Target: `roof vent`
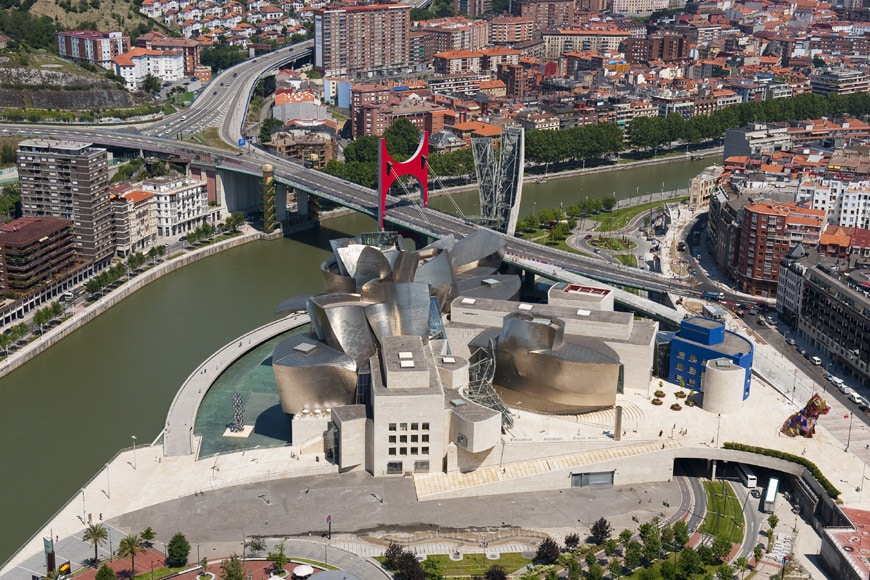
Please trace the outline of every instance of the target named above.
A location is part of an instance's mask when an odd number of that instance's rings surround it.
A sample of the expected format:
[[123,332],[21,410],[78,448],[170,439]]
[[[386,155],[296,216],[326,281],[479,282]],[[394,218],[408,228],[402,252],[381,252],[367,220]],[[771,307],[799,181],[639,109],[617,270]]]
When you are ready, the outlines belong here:
[[523,303],[518,304],[518,309],[521,310],[527,311],[532,310],[533,306],[534,305]]
[[400,360],[400,368],[414,368],[415,366],[414,361],[412,360]]
[[308,354],[316,348],[316,344],[306,342],[302,342],[295,346],[294,350],[303,354]]

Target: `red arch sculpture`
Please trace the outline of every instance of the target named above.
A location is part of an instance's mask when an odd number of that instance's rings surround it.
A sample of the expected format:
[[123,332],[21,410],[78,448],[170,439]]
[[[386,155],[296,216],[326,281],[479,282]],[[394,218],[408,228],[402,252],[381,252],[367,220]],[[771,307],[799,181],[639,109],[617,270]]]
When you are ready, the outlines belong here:
[[421,198],[423,207],[427,207],[428,203],[428,132],[423,131],[417,150],[409,159],[403,162],[397,162],[389,155],[384,137],[379,140],[378,161],[378,184],[379,202],[378,221],[380,230],[384,230],[385,206],[386,198],[390,188],[397,178],[404,175],[411,175],[417,178],[421,185]]

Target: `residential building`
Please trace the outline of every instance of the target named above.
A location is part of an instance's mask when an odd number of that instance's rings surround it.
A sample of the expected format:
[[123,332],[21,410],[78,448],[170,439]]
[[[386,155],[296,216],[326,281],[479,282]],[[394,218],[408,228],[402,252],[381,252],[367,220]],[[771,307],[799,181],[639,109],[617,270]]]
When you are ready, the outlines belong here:
[[428,36],[431,40],[434,53],[463,50],[468,51],[477,51],[488,45],[490,41],[490,23],[485,20],[472,20],[462,17],[453,17],[449,18],[429,20],[416,23],[417,28]]
[[85,30],[73,30],[55,32],[57,42],[58,54],[62,57],[81,63],[90,63],[108,70],[112,70],[112,58],[130,50],[130,38],[119,31],[108,32]]
[[146,76],[151,75],[157,78],[162,82],[173,82],[184,78],[184,56],[182,51],[176,51],[152,50],[140,48],[135,48],[128,52],[115,56],[112,60],[115,74],[123,78],[129,90],[135,90],[139,88]]
[[72,221],[74,225],[74,247],[77,257],[84,261],[92,262],[98,267],[104,265],[114,253],[113,236],[113,227],[108,187],[108,154],[105,149],[95,148],[89,143],[43,139],[32,139],[19,142],[17,157],[23,217],[52,217]]
[[736,276],[739,291],[748,294],[769,297],[775,296],[780,264],[787,253],[797,244],[801,244],[805,247],[814,247],[818,244],[824,221],[824,211],[809,209],[794,203],[784,203],[760,202],[744,206],[740,229],[740,238],[738,251],[736,257]]
[[748,156],[773,153],[791,148],[791,138],[788,131],[788,127],[753,123],[740,128],[728,129],[725,134],[724,151],[724,158],[735,156]]
[[870,91],[870,81],[864,71],[842,67],[824,67],[812,73],[809,80],[812,92],[818,95],[825,96],[831,93],[842,94],[849,94]]
[[828,262],[821,262],[815,266],[807,268],[804,276],[798,332],[825,355],[833,364],[841,367],[843,373],[857,378],[866,386],[870,381],[870,301],[864,292],[868,281],[867,271],[862,268],[853,270]]
[[514,43],[527,41],[532,39],[534,28],[534,21],[530,18],[505,16],[503,17],[495,17],[490,22],[490,39],[493,44],[498,45],[511,45]]
[[787,253],[780,265],[776,296],[776,307],[780,320],[796,329],[801,309],[801,301],[803,293],[803,280],[807,267],[801,261],[806,255],[806,251],[802,244],[798,244]]
[[629,17],[649,16],[656,11],[668,8],[668,0],[613,0],[611,7],[611,13]]
[[142,181],[140,188],[143,193],[152,193],[155,207],[157,233],[158,237],[169,237],[188,233],[207,222],[215,224],[220,213],[220,208],[210,208],[208,204],[206,182],[186,176],[163,176]]
[[470,17],[481,17],[491,12],[492,10],[492,0],[454,0],[454,12],[458,14],[463,14]]
[[7,295],[14,294],[28,294],[54,278],[60,278],[75,264],[76,258],[74,247],[72,222],[68,220],[48,217],[27,217],[18,219],[0,226],[0,292]]
[[709,207],[710,199],[716,191],[718,187],[718,179],[723,171],[723,167],[718,165],[714,165],[704,169],[701,173],[691,179],[689,190],[689,206],[695,210],[703,210]]
[[168,51],[170,52],[181,51],[183,60],[183,75],[190,77],[195,76],[200,65],[200,54],[202,43],[196,40],[188,38],[182,38],[168,37],[157,31],[152,31],[141,35],[137,39],[137,47],[151,50]]
[[865,229],[870,229],[870,178],[866,177],[862,178],[841,174],[834,170],[820,175],[805,174],[800,186],[797,199],[809,202],[813,208],[824,211],[828,223],[844,227],[855,227]]
[[614,29],[602,29],[562,28],[558,29],[543,30],[541,34],[545,45],[545,57],[551,59],[558,59],[563,53],[591,51],[605,52],[607,51],[618,52],[621,44],[631,36],[629,31]]
[[407,71],[410,64],[410,6],[405,4],[375,4],[362,6],[347,6],[337,5],[313,11],[315,28],[314,51],[314,67],[325,76],[346,76],[360,78],[368,78]]
[[513,15],[533,20],[535,30],[542,30],[574,26],[574,18],[575,4],[573,0],[533,0],[531,1],[516,1],[511,3],[511,10]]
[[113,213],[115,243],[117,255],[121,257],[125,257],[137,252],[145,253],[151,248],[157,239],[155,193],[143,191],[139,189],[131,189],[121,193],[114,193],[110,195]]

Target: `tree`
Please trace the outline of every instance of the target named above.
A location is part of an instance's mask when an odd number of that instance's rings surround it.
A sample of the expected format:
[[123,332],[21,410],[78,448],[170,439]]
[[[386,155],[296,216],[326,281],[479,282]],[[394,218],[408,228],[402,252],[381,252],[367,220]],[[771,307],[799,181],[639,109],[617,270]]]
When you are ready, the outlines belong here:
[[630,529],[625,529],[619,533],[619,540],[622,545],[624,550],[626,546],[631,540],[633,533]]
[[484,576],[484,580],[506,580],[508,576],[507,571],[501,565],[495,564],[486,569]]
[[658,558],[661,550],[661,543],[660,530],[658,526],[658,518],[654,518],[651,521],[640,525],[638,529],[643,545],[643,555],[647,561],[652,561]]
[[8,333],[4,332],[0,332],[0,349],[4,350],[4,355],[8,357],[8,347],[12,344],[13,340],[12,335]]
[[394,542],[391,542],[386,549],[384,555],[384,565],[390,570],[396,570],[398,565],[399,559],[404,551],[404,549],[398,544]]
[[444,576],[444,570],[437,560],[430,558],[426,558],[420,565],[425,576],[426,580],[442,580]]
[[547,536],[539,545],[536,552],[535,560],[536,560],[543,564],[553,564],[558,560],[560,553],[559,545],[551,538]]
[[690,577],[701,567],[701,559],[697,552],[696,552],[690,548],[684,548],[680,553],[678,561],[678,569],[683,576]]
[[713,557],[718,561],[720,561],[726,557],[727,557],[731,550],[732,545],[729,539],[724,536],[720,535],[715,537],[711,547],[713,553]]
[[419,129],[412,123],[408,120],[403,118],[396,121],[389,126],[384,132],[383,136],[386,141],[388,151],[392,157],[398,161],[403,161],[409,158],[415,151],[419,143],[420,135]]
[[617,539],[611,538],[604,543],[604,549],[605,555],[609,558],[615,555],[617,551],[618,544]]
[[141,86],[142,90],[146,92],[154,94],[160,91],[161,86],[160,79],[149,73],[143,78]]
[[717,568],[717,573],[716,578],[719,580],[732,580],[734,575],[734,569],[729,565],[724,563]]
[[602,580],[604,576],[604,568],[597,562],[592,563],[594,564],[589,565],[585,577],[589,580]]
[[247,541],[246,546],[254,558],[255,557],[259,557],[260,552],[263,552],[266,548],[265,542],[262,538],[258,538],[254,537]]
[[580,543],[580,538],[578,534],[574,533],[570,533],[565,536],[564,542],[566,550],[571,551],[577,548]]
[[398,563],[398,574],[404,580],[426,580],[426,575],[421,564],[413,553],[407,551],[403,551]]
[[167,565],[171,567],[181,567],[187,564],[189,555],[191,550],[191,546],[189,542],[181,532],[177,532],[170,540],[167,546]]
[[675,549],[681,549],[688,543],[689,539],[688,525],[684,520],[679,520],[673,524],[672,528],[673,530],[673,541],[677,548]]
[[596,556],[594,552],[590,552],[588,553],[587,553],[584,559],[585,563],[589,566],[590,566],[598,561]]
[[759,562],[760,562],[763,555],[763,551],[761,547],[762,546],[756,545],[753,549],[753,556],[756,563],[756,567]]
[[93,545],[94,549],[93,565],[96,566],[99,560],[98,555],[98,548],[106,542],[108,538],[108,530],[100,523],[95,523],[87,526],[82,536],[82,540]]
[[261,143],[266,143],[271,141],[271,136],[274,130],[284,126],[284,122],[279,119],[273,118],[268,118],[262,121],[259,138]]
[[283,543],[279,543],[275,548],[275,551],[268,553],[267,558],[272,564],[274,571],[282,571],[290,558],[286,555],[284,545]]
[[156,536],[156,535],[152,528],[149,525],[140,535],[140,536],[144,543],[147,547],[151,547],[153,545],[152,543]]
[[626,566],[630,569],[637,568],[640,564],[642,551],[642,547],[639,542],[632,540],[623,549],[624,554],[623,558]]
[[593,523],[590,530],[592,538],[597,545],[601,545],[608,539],[609,539],[612,533],[612,528],[609,522],[605,518],[601,518]]
[[738,570],[741,574],[741,578],[743,578],[748,567],[748,561],[746,557],[742,557],[737,558],[736,563],[735,561]]
[[220,567],[220,576],[222,580],[246,580],[245,572],[240,559],[237,554],[232,554],[229,558],[222,561]]
[[617,579],[621,576],[622,568],[622,563],[616,558],[612,558],[608,564],[608,570],[611,575],[612,579]]
[[135,566],[135,556],[139,553],[144,553],[146,549],[142,544],[141,538],[136,534],[132,534],[123,538],[119,543],[117,553],[120,558],[131,557],[131,576],[136,577]]
[[768,524],[770,528],[770,532],[769,537],[772,537],[774,531],[778,524],[779,520],[778,516],[774,514],[770,514],[767,519]]
[[98,570],[95,577],[95,580],[116,580],[116,576],[114,571],[107,564],[103,564]]

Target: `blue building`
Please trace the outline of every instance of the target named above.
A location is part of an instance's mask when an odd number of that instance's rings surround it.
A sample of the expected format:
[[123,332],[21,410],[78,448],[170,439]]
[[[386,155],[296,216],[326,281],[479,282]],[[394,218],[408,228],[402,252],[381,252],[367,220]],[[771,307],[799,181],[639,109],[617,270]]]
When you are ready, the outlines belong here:
[[701,378],[708,360],[725,357],[745,369],[745,378],[743,400],[748,399],[750,392],[751,369],[753,360],[754,346],[749,340],[733,332],[726,330],[725,325],[722,321],[696,316],[682,320],[679,330],[671,340],[670,361],[668,379],[670,383],[679,384],[682,380],[687,388],[699,392],[701,385]]

